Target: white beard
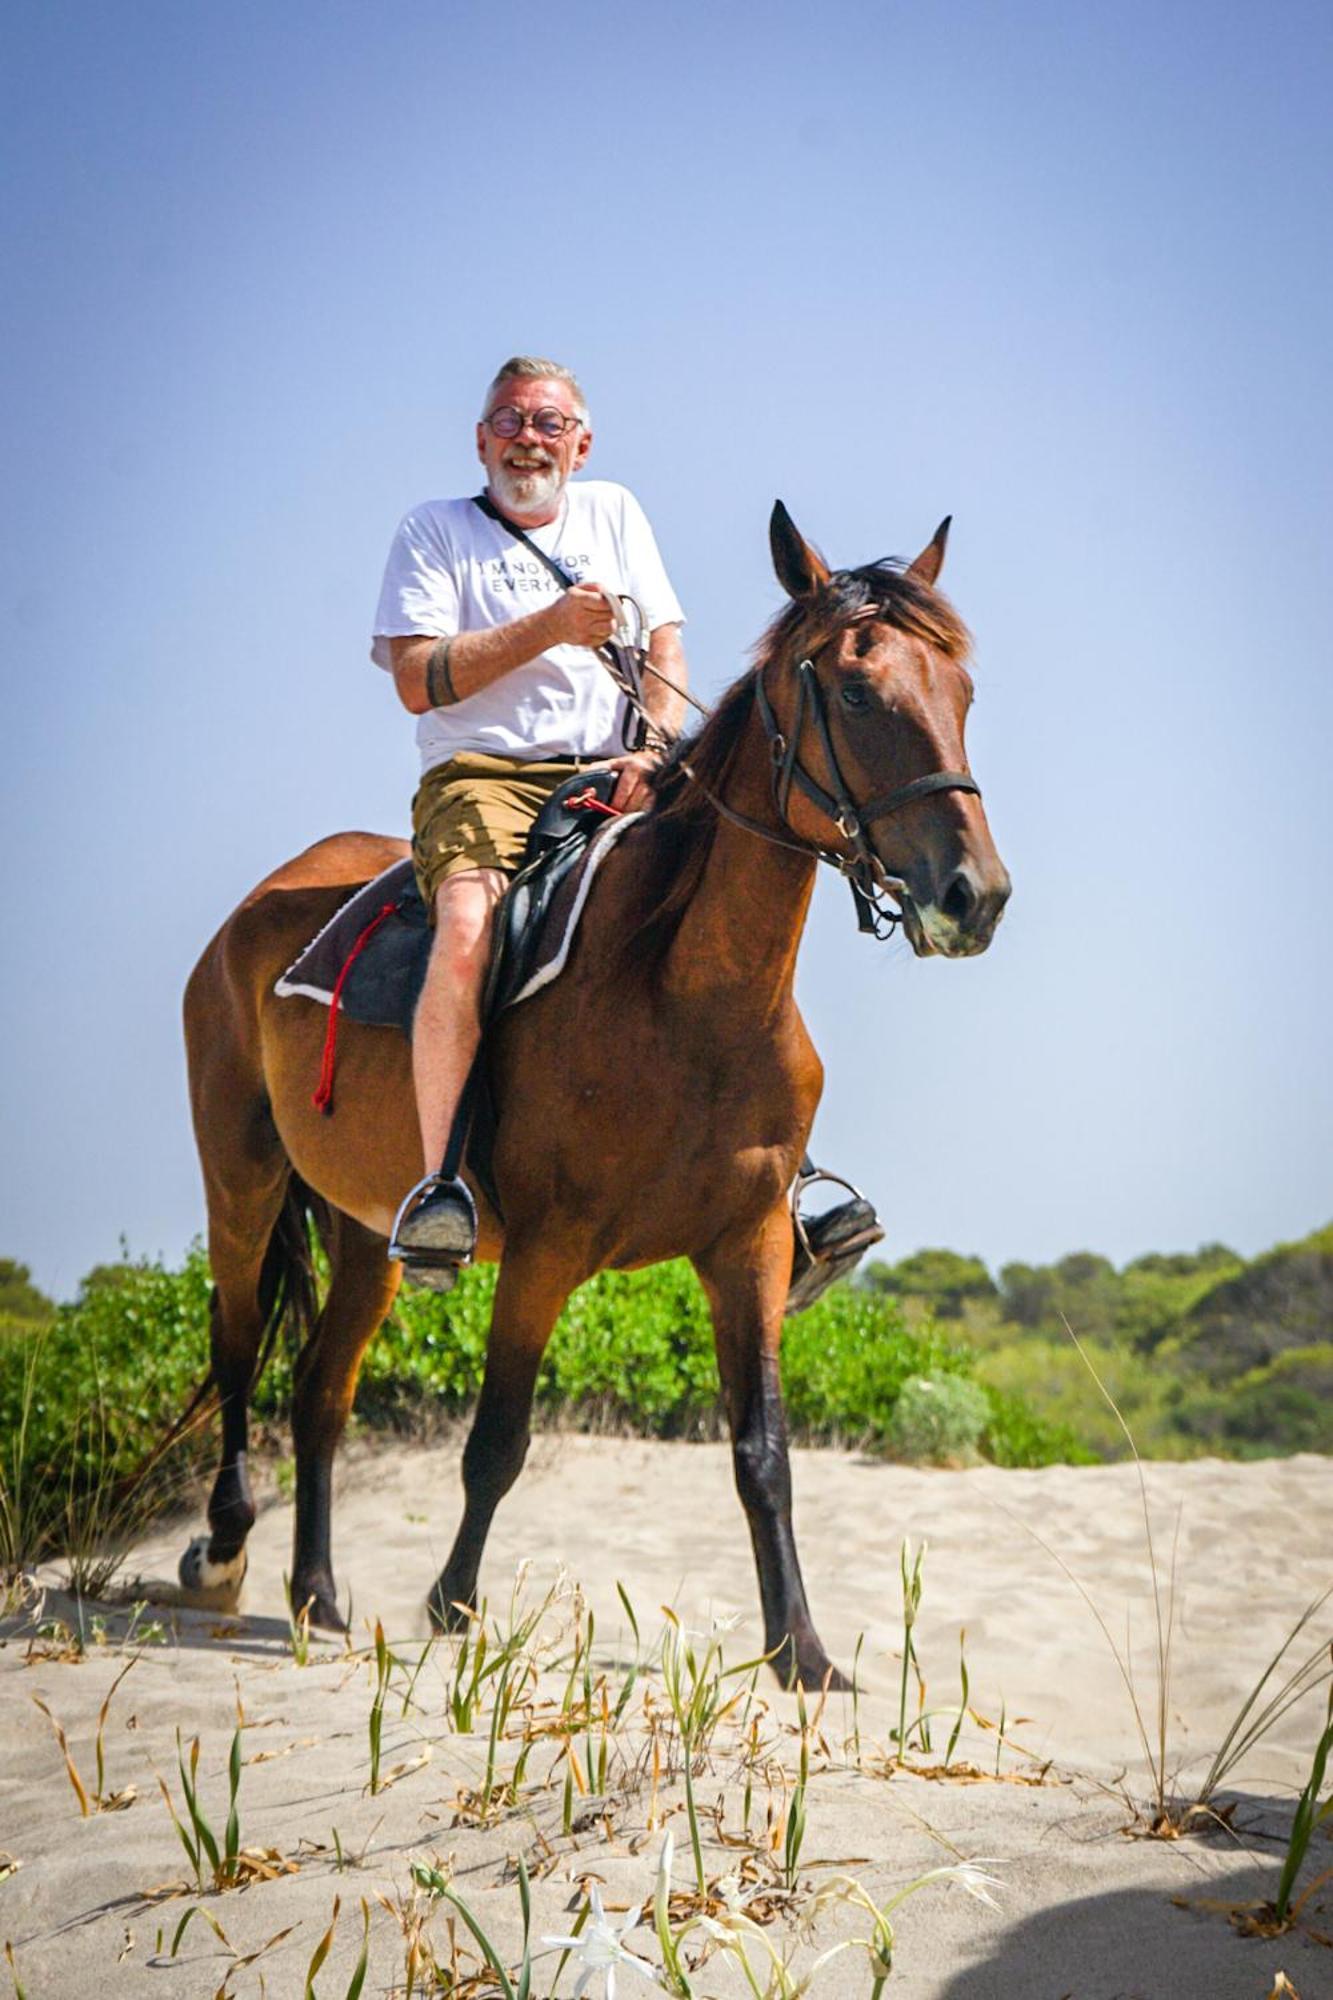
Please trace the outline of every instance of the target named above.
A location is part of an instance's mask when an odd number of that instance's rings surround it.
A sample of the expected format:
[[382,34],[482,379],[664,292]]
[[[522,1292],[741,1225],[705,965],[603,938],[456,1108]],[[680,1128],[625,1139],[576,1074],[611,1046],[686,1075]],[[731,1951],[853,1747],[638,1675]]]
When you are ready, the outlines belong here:
[[558,466],[550,465],[524,472],[501,465],[496,467],[492,476],[498,499],[504,509],[525,513],[547,507],[558,497],[563,482]]

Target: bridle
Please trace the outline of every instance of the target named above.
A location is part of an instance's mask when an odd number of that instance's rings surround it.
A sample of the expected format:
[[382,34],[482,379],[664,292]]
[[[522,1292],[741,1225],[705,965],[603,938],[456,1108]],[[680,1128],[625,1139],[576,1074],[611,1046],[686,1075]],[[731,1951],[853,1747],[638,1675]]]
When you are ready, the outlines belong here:
[[[837,868],[850,885],[860,931],[888,938],[904,916],[887,898],[892,895],[902,901],[908,894],[905,882],[888,874],[872,847],[868,829],[876,822],[925,797],[947,790],[980,795],[980,787],[968,772],[932,772],[861,804],[853,799],[835,752],[823,691],[812,661],[808,656],[796,665],[796,711],[789,733],[782,732],[763,683],[768,661],[754,671],[754,699],[769,744],[774,804],[784,827],[797,838],[789,840],[762,822],[736,811],[715,795],[683,758],[679,766],[725,820],[767,841],[817,858]],[[851,851],[840,851],[802,838],[790,821],[789,807],[792,784],[833,823]],[[832,793],[819,784],[798,759],[807,705],[834,785]]]

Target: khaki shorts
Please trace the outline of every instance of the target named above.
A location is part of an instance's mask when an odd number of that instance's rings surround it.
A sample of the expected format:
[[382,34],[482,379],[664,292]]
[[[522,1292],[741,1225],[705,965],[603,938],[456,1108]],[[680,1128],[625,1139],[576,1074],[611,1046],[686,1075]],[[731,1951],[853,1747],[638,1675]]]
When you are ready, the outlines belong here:
[[550,794],[578,770],[606,760],[577,758],[524,763],[473,752],[426,771],[412,803],[412,853],[418,886],[433,923],[436,891],[451,875],[470,870],[495,868],[510,876],[522,866],[529,831]]

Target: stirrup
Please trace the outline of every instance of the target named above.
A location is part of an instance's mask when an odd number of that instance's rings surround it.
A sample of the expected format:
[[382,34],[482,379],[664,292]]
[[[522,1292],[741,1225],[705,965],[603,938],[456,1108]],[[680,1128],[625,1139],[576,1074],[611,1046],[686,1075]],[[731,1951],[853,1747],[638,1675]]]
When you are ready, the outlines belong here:
[[[819,1168],[799,1174],[792,1187],[790,1199],[794,1236],[792,1272],[784,1316],[805,1310],[827,1291],[832,1284],[853,1270],[870,1247],[883,1240],[885,1234],[872,1203],[846,1178]],[[809,1188],[822,1181],[844,1188],[852,1199],[809,1219],[800,1214],[799,1201]]]
[[387,1255],[404,1266],[404,1275],[423,1285],[443,1292],[453,1288],[461,1265],[471,1262],[476,1249],[477,1213],[470,1191],[458,1177],[431,1173],[409,1191],[396,1215]]

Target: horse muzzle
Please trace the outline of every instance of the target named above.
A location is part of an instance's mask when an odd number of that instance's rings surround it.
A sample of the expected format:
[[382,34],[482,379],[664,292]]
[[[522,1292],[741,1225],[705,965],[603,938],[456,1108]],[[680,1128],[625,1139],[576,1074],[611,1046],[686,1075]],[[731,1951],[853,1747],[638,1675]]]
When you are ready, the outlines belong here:
[[979,954],[988,948],[1011,892],[1010,877],[1000,864],[986,871],[964,862],[955,868],[945,881],[919,896],[905,883],[899,897],[904,929],[915,955],[960,958]]

